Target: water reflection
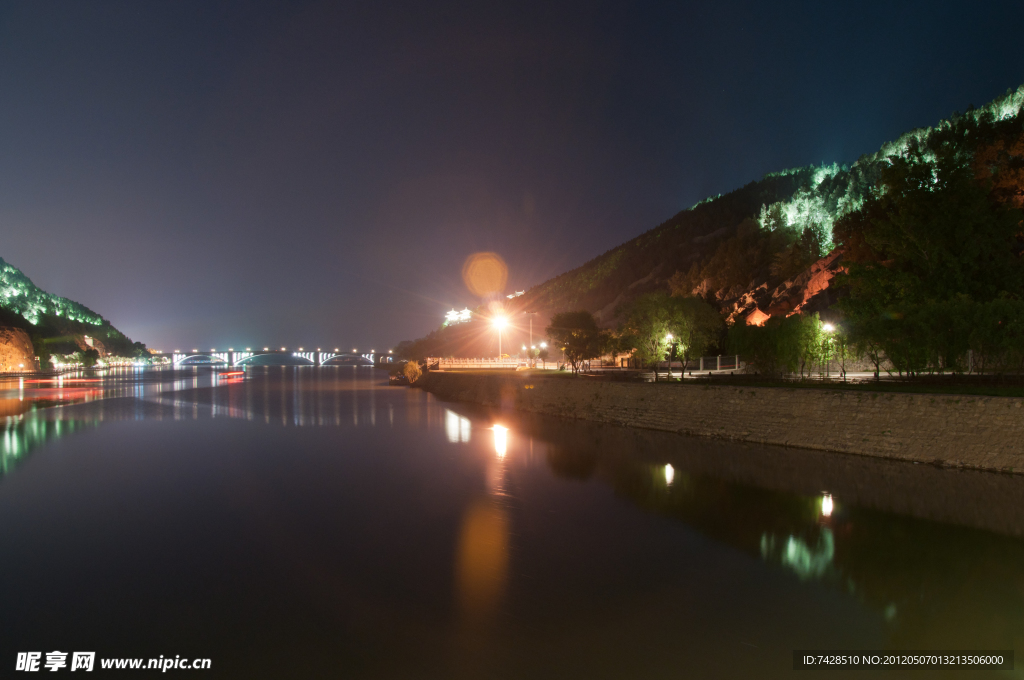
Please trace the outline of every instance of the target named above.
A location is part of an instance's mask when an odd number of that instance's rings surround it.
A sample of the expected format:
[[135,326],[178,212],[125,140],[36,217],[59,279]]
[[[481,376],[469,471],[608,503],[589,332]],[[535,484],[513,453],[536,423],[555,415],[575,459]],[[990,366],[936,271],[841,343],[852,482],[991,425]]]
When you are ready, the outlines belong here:
[[478,499],[467,508],[463,517],[456,553],[456,577],[458,604],[464,624],[470,629],[490,622],[498,608],[507,583],[509,554],[509,520],[502,507],[492,499]]
[[[893,648],[1016,647],[1024,643],[1024,543],[1018,537],[1024,534],[1024,477],[952,471],[894,462],[682,438],[667,434],[561,421],[523,415],[508,424],[515,430],[547,441],[547,465],[559,477],[576,480],[596,479],[613,487],[617,496],[650,512],[676,520],[714,540],[732,546],[795,575],[799,580],[819,582],[855,598],[887,621],[888,642]],[[837,503],[833,493],[809,492],[822,486],[846,490]]]
[[452,443],[469,443],[471,436],[471,422],[468,418],[461,416],[450,409],[445,409],[445,430],[448,441]]
[[501,425],[495,424],[492,428],[494,435],[494,447],[496,455],[500,458],[503,458],[506,454],[507,448],[508,430],[509,429]]
[[34,450],[53,440],[87,428],[97,427],[99,421],[73,420],[49,420],[38,418],[9,418],[5,424],[2,439],[0,439],[0,478],[12,471],[16,464],[24,459]]
[[[535,659],[584,647],[565,631],[608,629],[627,637],[631,620],[645,637],[667,630],[677,641],[696,634],[721,611],[738,628],[753,619],[746,602],[728,602],[746,581],[771,590],[782,583],[881,622],[883,643],[895,648],[1016,648],[1024,637],[1024,477],[968,473],[861,458],[728,443],[439,403],[419,390],[386,386],[386,378],[342,368],[248,368],[243,380],[194,370],[150,375],[109,375],[86,400],[44,409],[47,386],[11,385],[5,398],[37,406],[8,414],[0,454],[2,473],[50,440],[115,420],[200,421],[195,426],[134,427],[118,441],[131,453],[95,469],[93,482],[114,479],[114,493],[130,476],[115,476],[129,464],[140,476],[150,471],[162,503],[177,496],[161,475],[166,470],[196,482],[177,510],[187,514],[197,498],[206,503],[191,521],[166,525],[187,533],[210,518],[208,554],[216,556],[240,525],[266,547],[234,547],[232,568],[201,568],[191,576],[231,574],[208,587],[218,593],[240,573],[254,582],[234,603],[260,601],[267,583],[283,592],[307,581],[329,582],[354,603],[337,629],[323,624],[338,639],[350,634],[350,621],[382,620],[381,635],[368,638],[382,649],[404,611],[412,640],[428,640],[439,649],[453,649],[448,633],[460,638],[463,650],[492,650],[509,640],[525,646],[536,633]],[[697,608],[689,579],[712,571],[721,591],[708,609]],[[677,590],[645,591],[656,568],[675,575],[689,569]],[[131,449],[132,437],[149,432],[171,441],[161,459],[149,445]],[[301,567],[284,585],[271,579],[283,554]],[[728,558],[744,562],[742,577],[719,567]],[[485,677],[494,667],[481,663],[466,670],[467,677]],[[604,614],[605,597],[615,610],[636,612],[634,619]],[[99,553],[93,556],[97,570],[119,567]],[[148,521],[174,515],[161,511],[140,524],[138,536],[150,532]],[[561,618],[548,607],[556,600],[569,611]],[[200,610],[217,598],[189,601]],[[248,572],[249,560],[267,559]],[[140,492],[131,501],[146,509]],[[309,597],[321,607],[323,592]],[[653,606],[667,603],[662,617]]]

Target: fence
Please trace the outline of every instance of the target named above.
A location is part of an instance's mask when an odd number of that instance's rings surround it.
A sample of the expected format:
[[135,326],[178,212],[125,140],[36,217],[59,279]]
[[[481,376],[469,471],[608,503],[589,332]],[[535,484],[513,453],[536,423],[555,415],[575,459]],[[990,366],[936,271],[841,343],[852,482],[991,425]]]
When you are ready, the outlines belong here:
[[516,359],[505,358],[503,359],[492,359],[488,358],[478,359],[456,358],[427,358],[426,365],[433,370],[460,369],[499,369],[516,368],[520,366],[525,366],[527,362]]

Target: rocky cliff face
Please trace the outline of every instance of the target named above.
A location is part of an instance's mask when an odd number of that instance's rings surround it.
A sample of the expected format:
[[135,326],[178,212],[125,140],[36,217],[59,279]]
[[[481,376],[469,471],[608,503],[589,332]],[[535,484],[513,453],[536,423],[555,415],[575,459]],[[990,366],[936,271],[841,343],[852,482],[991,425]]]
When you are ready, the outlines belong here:
[[27,333],[22,329],[7,327],[0,327],[0,373],[7,373],[36,370],[35,354],[31,340]]
[[842,249],[838,249],[814,263],[806,270],[797,276],[785,281],[770,291],[765,283],[741,296],[726,309],[730,323],[738,321],[760,326],[772,316],[788,316],[795,313],[811,313],[825,311],[835,300],[834,292],[829,288],[836,275],[845,271]]

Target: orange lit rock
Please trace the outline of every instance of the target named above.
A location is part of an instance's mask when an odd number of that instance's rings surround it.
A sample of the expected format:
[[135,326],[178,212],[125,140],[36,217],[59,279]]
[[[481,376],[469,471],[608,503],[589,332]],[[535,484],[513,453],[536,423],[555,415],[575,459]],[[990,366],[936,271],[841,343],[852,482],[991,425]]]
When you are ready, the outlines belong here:
[[6,373],[36,370],[35,355],[31,340],[25,330],[9,327],[0,327],[0,373]]
[[762,325],[772,316],[789,316],[796,313],[814,313],[828,308],[834,300],[829,292],[834,276],[846,270],[841,263],[843,253],[841,249],[836,250],[812,264],[809,268],[797,276],[785,281],[769,292],[764,285],[742,296],[737,300],[728,316],[730,322],[741,321],[749,325]]

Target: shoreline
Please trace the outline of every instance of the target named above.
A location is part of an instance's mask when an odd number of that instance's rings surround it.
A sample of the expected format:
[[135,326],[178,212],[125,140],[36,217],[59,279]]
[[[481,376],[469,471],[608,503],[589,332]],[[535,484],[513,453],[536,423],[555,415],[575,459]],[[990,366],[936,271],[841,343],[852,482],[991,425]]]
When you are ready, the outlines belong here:
[[945,467],[1024,474],[1024,399],[1012,397],[853,391],[775,387],[751,387],[593,381],[514,374],[509,375],[429,372],[416,384],[442,399],[512,410],[688,435],[909,461]]

